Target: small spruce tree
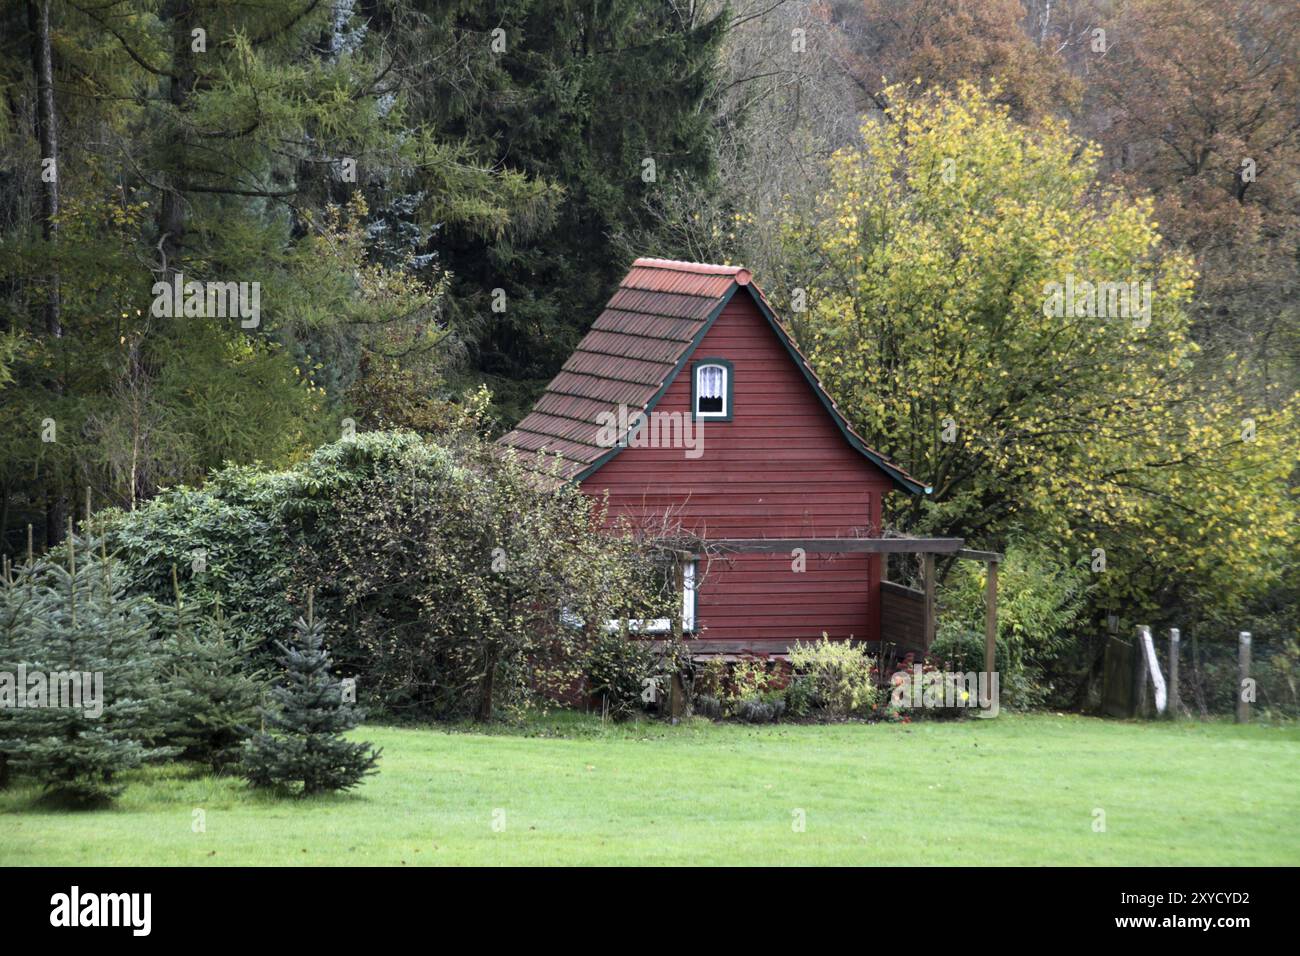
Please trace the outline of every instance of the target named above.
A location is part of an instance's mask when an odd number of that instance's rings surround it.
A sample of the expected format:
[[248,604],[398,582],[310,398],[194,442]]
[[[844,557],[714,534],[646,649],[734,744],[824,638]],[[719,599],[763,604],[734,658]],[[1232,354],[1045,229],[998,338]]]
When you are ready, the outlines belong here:
[[254,786],[293,789],[304,795],[350,789],[375,770],[381,751],[373,750],[369,742],[352,743],[342,735],[359,724],[364,714],[343,698],[343,684],[332,676],[330,658],[323,646],[324,620],[314,618],[309,601],[308,618],[295,621],[295,638],[290,646],[279,645],[287,682],[271,691],[273,706],[261,709],[264,725],[270,726],[244,743],[243,752],[243,775]]
[[33,581],[34,562],[29,559],[26,565],[13,566],[6,556],[0,559],[0,789],[7,787],[10,781],[11,753],[15,753],[21,736],[15,718],[17,703],[17,678],[19,667],[39,643],[38,635],[45,632],[44,621],[35,614],[35,589]]
[[219,602],[212,617],[200,617],[190,604],[183,601],[177,586],[175,606],[164,608],[160,619],[167,638],[167,659],[165,679],[166,742],[181,749],[181,758],[204,763],[216,773],[228,772],[240,759],[242,743],[253,735],[258,724],[259,709],[266,689],[260,671],[251,670],[251,643],[233,631]]
[[158,657],[143,599],[125,594],[123,574],[114,575],[114,559],[106,553],[96,553],[94,540],[72,534],[70,527],[63,554],[66,564],[41,559],[6,574],[0,593],[0,627],[6,684],[21,664],[25,672],[23,686],[0,687],[0,700],[7,710],[0,742],[16,769],[41,780],[50,796],[73,803],[98,804],[116,797],[123,788],[114,781],[119,772],[173,752],[167,748],[150,746],[155,735],[149,701],[157,697]]

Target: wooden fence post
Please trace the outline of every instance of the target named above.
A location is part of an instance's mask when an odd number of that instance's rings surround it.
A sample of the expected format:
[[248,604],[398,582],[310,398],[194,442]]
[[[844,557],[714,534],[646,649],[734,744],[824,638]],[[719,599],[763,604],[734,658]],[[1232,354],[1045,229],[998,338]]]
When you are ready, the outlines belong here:
[[1135,630],[1133,672],[1133,679],[1134,683],[1132,717],[1147,717],[1149,696],[1147,690],[1149,672],[1146,657],[1143,646],[1143,636],[1144,626],[1137,626]]
[[1180,630],[1176,628],[1169,628],[1169,686],[1168,690],[1169,702],[1169,711],[1171,719],[1176,720],[1180,718],[1179,687]]
[[1248,722],[1250,717],[1250,703],[1246,698],[1245,690],[1249,676],[1251,660],[1251,633],[1243,631],[1239,635],[1238,678],[1236,692],[1236,701],[1235,722],[1240,724]]

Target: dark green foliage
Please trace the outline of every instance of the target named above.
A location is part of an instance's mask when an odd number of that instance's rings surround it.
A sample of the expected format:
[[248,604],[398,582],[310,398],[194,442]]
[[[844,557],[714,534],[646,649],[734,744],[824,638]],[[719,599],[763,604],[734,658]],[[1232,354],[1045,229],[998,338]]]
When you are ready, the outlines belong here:
[[[63,515],[86,480],[94,485],[96,501],[131,506],[165,487],[198,482],[225,462],[284,464],[340,432],[344,417],[364,418],[366,396],[380,393],[379,412],[410,407],[413,417],[427,418],[454,340],[440,311],[440,268],[428,245],[450,227],[495,232],[542,205],[547,188],[466,143],[461,130],[423,126],[404,101],[428,78],[394,74],[394,36],[372,25],[375,6],[278,0],[241,4],[125,1],[102,4],[39,3],[50,12],[60,203],[55,229],[40,229],[43,153],[33,132],[34,44],[24,3],[0,10],[0,83],[8,92],[0,170],[0,386],[12,378],[0,407],[0,550],[19,551],[23,526],[32,521],[40,541],[61,539]],[[155,315],[153,284],[180,272],[187,281],[258,284],[260,315]],[[45,316],[52,293],[62,308],[53,328]],[[58,429],[54,441],[41,434],[47,419]],[[201,27],[207,48],[193,49]]]
[[180,487],[162,493],[156,500],[131,512],[103,511],[95,519],[105,528],[129,578],[131,587],[169,609],[175,601],[172,574],[178,572],[190,609],[197,614],[213,613],[218,602],[228,609],[230,627],[260,635],[287,633],[294,617],[284,598],[289,578],[289,562],[284,558],[293,545],[283,525],[276,520],[277,505],[283,500],[280,484],[254,469],[232,467],[216,473],[203,490]]
[[802,718],[809,716],[812,712],[817,703],[815,692],[812,679],[805,675],[796,674],[791,677],[785,691],[785,697],[786,711],[791,717]]
[[[998,632],[995,645],[1002,706],[1023,709],[1052,703],[1078,707],[1083,701],[1074,698],[1081,676],[1076,652],[1085,646],[1080,634],[1086,598],[1095,583],[1082,560],[1072,565],[1047,549],[1016,541],[1008,546],[1000,566],[998,586]],[[954,672],[981,671],[984,666],[985,624],[985,567],[972,561],[955,563],[944,583],[937,638],[930,652],[930,660]],[[1070,695],[1064,700],[1052,700],[1055,683]]]
[[365,679],[367,688],[390,710],[439,717],[492,718],[497,710],[523,705],[534,692],[561,698],[581,681],[586,653],[604,621],[669,617],[647,566],[645,550],[633,537],[602,531],[602,510],[571,484],[553,488],[499,448],[468,437],[454,446],[411,445],[399,460],[331,496],[332,520],[320,523],[314,546],[299,553],[297,569],[304,582],[323,582],[344,626],[335,647],[341,659]]
[[[477,365],[512,418],[526,410],[535,389],[559,368],[629,265],[610,237],[626,231],[654,232],[647,202],[671,177],[707,189],[714,179],[715,125],[705,102],[718,73],[717,58],[725,33],[726,8],[707,16],[694,7],[629,0],[592,4],[566,0],[461,0],[429,14],[407,11],[402,4],[382,5],[418,40],[399,52],[399,67],[418,77],[410,102],[413,114],[439,128],[460,131],[485,157],[562,188],[562,199],[532,221],[497,230],[450,228],[438,248],[453,277],[449,306],[455,324],[473,330]],[[504,312],[491,309],[494,288],[506,292]],[[502,28],[504,49],[492,50],[489,41],[495,28]],[[647,181],[646,160],[654,161],[654,181]]]
[[364,714],[344,699],[343,684],[331,674],[331,660],[323,645],[324,620],[299,618],[294,624],[295,638],[290,645],[280,645],[286,682],[272,691],[272,706],[260,711],[270,732],[262,731],[243,744],[243,774],[253,786],[292,789],[303,796],[353,788],[367,775],[376,772],[380,751],[372,750],[369,743],[352,743],[342,735],[359,724]]
[[737,703],[735,707],[735,717],[741,721],[748,723],[766,723],[780,720],[786,711],[786,703],[784,697],[778,694],[766,694],[759,698],[746,698]]
[[706,717],[710,719],[718,720],[723,717],[723,710],[722,703],[717,697],[707,694],[702,694],[695,697],[693,704],[693,711],[697,716]]
[[166,491],[135,511],[106,511],[96,515],[130,576],[131,586],[166,606],[174,603],[173,570],[178,572],[189,603],[210,614],[219,600],[233,629],[248,634],[265,649],[265,638],[289,632],[294,619],[294,569],[297,553],[318,548],[322,531],[332,523],[336,496],[375,473],[394,466],[410,449],[422,445],[420,437],[410,433],[364,433],[351,440],[323,446],[301,465],[281,473],[253,467],[228,467],[213,474],[202,490],[182,487]]
[[122,788],[115,780],[116,775],[149,759],[167,756],[175,751],[150,745],[156,734],[152,701],[158,700],[158,647],[152,639],[145,600],[125,593],[123,576],[115,573],[115,560],[94,549],[95,541],[71,537],[65,555],[69,566],[42,560],[13,569],[0,586],[0,673],[17,676],[19,669],[45,679],[47,692],[41,701],[27,697],[26,706],[16,707],[16,688],[11,683],[0,718],[0,745],[17,771],[39,779],[53,798],[79,804],[101,803],[116,796]]

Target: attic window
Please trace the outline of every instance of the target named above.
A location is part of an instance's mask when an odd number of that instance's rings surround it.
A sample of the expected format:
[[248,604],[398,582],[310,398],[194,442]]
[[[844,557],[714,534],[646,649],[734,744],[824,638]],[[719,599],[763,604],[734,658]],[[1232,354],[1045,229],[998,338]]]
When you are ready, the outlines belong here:
[[720,359],[704,359],[694,364],[692,405],[695,419],[731,420],[732,400],[733,372],[731,363]]

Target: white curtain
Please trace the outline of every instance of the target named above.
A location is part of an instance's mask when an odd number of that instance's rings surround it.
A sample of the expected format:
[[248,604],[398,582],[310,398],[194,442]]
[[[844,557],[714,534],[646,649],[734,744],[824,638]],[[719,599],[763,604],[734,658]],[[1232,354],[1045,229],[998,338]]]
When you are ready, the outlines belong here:
[[698,395],[704,398],[723,398],[724,378],[724,368],[717,366],[704,366],[699,371]]

